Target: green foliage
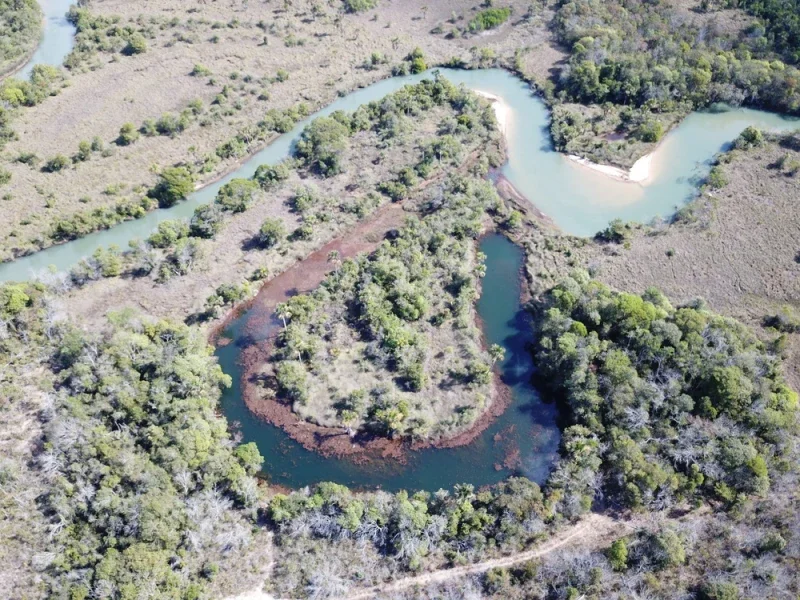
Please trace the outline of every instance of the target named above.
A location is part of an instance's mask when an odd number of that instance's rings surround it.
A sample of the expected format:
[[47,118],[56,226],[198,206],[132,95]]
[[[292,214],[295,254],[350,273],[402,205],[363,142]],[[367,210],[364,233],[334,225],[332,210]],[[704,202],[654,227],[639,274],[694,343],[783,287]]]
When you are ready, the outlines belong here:
[[254,179],[264,190],[268,189],[289,178],[291,171],[289,166],[285,162],[281,162],[275,165],[259,165],[254,175]]
[[721,166],[716,164],[710,171],[706,181],[707,185],[714,189],[722,189],[727,185],[728,181]]
[[781,308],[779,312],[774,315],[771,315],[765,318],[764,325],[775,328],[777,331],[785,333],[796,333],[800,332],[800,314],[788,305]]
[[253,200],[255,193],[259,190],[259,186],[255,181],[238,178],[232,180],[221,188],[218,193],[215,202],[225,210],[235,213],[243,212],[249,207]]
[[376,8],[378,4],[378,0],[341,0],[347,13],[357,13],[362,12]]
[[[651,288],[641,296],[615,292],[588,277],[585,272],[576,272],[548,292],[540,310],[537,362],[543,381],[564,399],[572,423],[582,427],[581,438],[587,442],[603,441],[608,446],[600,461],[586,467],[604,477],[607,494],[620,504],[633,508],[670,505],[677,500],[702,495],[732,501],[738,497],[761,496],[768,490],[775,466],[785,448],[785,439],[795,431],[798,398],[783,379],[778,358],[769,354],[763,344],[743,325],[697,307],[673,308],[661,293]],[[576,470],[585,459],[575,454],[580,447],[562,446],[566,468]],[[568,492],[586,497],[580,489]]]
[[38,3],[34,0],[0,0],[0,75],[20,63],[37,44],[40,36],[42,18]]
[[615,219],[610,222],[608,227],[604,230],[596,234],[595,238],[609,243],[622,244],[630,239],[632,232],[629,224],[625,223],[620,219]]
[[289,399],[296,402],[305,403],[308,398],[308,387],[306,371],[302,363],[295,361],[284,361],[278,367],[276,371],[276,378],[280,393]]
[[304,130],[296,145],[295,155],[304,160],[307,165],[323,176],[334,176],[343,170],[342,154],[347,150],[350,133],[350,128],[334,116],[317,118]]
[[157,231],[150,236],[147,241],[152,246],[158,248],[165,248],[173,246],[181,239],[188,237],[190,230],[189,224],[184,220],[166,220],[158,223]]
[[489,8],[481,11],[474,16],[469,22],[467,27],[470,32],[479,32],[498,27],[507,21],[511,15],[511,8],[506,7],[502,8]]
[[140,134],[133,123],[127,122],[120,128],[119,135],[116,141],[117,145],[125,146],[130,145],[140,138]]
[[65,241],[82,237],[96,231],[110,228],[119,223],[127,220],[141,218],[156,204],[150,198],[144,198],[140,200],[123,200],[110,207],[99,207],[89,211],[76,213],[71,216],[62,218],[55,222],[49,234],[50,238],[57,241]]
[[[292,377],[305,363],[313,364],[320,344],[327,311],[348,316],[347,323],[357,336],[370,343],[369,359],[395,373],[401,391],[423,392],[430,379],[426,365],[427,345],[425,320],[434,317],[438,327],[459,329],[471,322],[481,264],[475,264],[474,242],[482,230],[481,222],[487,209],[496,205],[498,199],[492,185],[479,180],[453,178],[445,187],[441,200],[420,220],[410,220],[395,236],[381,244],[373,254],[343,261],[314,293],[294,297],[278,311],[288,322],[279,336],[275,358],[279,364],[290,363]],[[410,418],[408,402],[389,391],[377,392],[370,406],[346,407],[356,413],[350,421],[358,421],[382,435],[408,435],[421,424]],[[492,375],[489,354],[479,355],[477,344],[466,347],[463,358],[456,359],[451,376],[457,384],[479,388],[489,385]],[[279,386],[279,393],[295,393],[290,386]]]
[[[780,54],[787,55],[787,40],[768,36],[760,24],[740,30],[733,26],[708,29],[704,19],[684,19],[676,7],[666,2],[627,2],[623,0],[570,0],[559,3],[554,23],[559,41],[571,50],[568,65],[557,80],[561,97],[585,103],[631,105],[663,112],[680,111],[717,102],[736,104],[745,103],[792,113],[800,108],[800,91],[795,84],[800,71],[778,59]],[[783,12],[793,14],[784,23],[799,23],[795,12],[780,0],[731,0],[728,5],[742,5],[760,14],[765,5],[784,5]],[[638,136],[649,141],[656,141],[659,131],[646,129]],[[796,40],[788,46],[798,47]],[[793,62],[797,55],[790,53]]]
[[286,237],[286,230],[281,219],[266,219],[262,224],[259,230],[258,236],[258,244],[264,248],[270,248],[276,245]]
[[190,222],[190,236],[212,239],[222,229],[223,221],[223,212],[220,206],[216,204],[205,204],[196,208]]
[[27,307],[31,301],[31,297],[26,292],[24,284],[5,284],[0,289],[0,305],[3,318],[8,318],[17,316]]
[[722,582],[716,582],[712,583],[706,583],[701,586],[698,596],[699,600],[739,600],[741,596],[738,588],[734,583]]
[[741,149],[748,149],[762,146],[765,141],[763,133],[757,127],[749,126],[742,131],[742,132],[734,142],[734,147]]
[[627,569],[628,553],[627,545],[624,539],[620,539],[614,541],[606,552],[611,567],[616,571],[623,571]]
[[194,190],[194,177],[188,167],[173,167],[165,169],[160,175],[158,184],[150,191],[150,196],[158,201],[160,207],[167,208],[187,198]]
[[420,48],[417,47],[408,55],[407,60],[411,62],[409,69],[412,75],[424,72],[428,67],[425,59],[424,54]]
[[123,50],[123,53],[130,56],[145,53],[147,50],[147,41],[141,33],[136,32],[129,36],[127,44]]
[[195,64],[190,74],[192,76],[199,77],[210,76],[212,75],[212,71],[203,65],[201,64]]
[[[418,568],[425,555],[436,550],[454,556],[461,555],[465,544],[480,551],[495,544],[498,538],[523,544],[533,537],[525,528],[533,524],[541,524],[547,513],[542,493],[536,484],[526,479],[513,477],[489,490],[476,492],[471,484],[456,486],[452,493],[442,490],[435,493],[419,492],[412,495],[404,491],[391,495],[383,493],[357,496],[344,486],[322,482],[306,492],[275,495],[270,501],[267,513],[282,539],[289,541],[293,525],[313,521],[312,536],[334,541],[346,536],[368,543],[381,553],[395,557],[407,568]],[[386,532],[381,535],[368,535],[372,531]]]
[[635,133],[636,137],[640,140],[647,143],[654,143],[660,141],[663,136],[664,132],[663,126],[661,122],[655,119],[648,119],[638,127]]
[[61,154],[54,157],[46,162],[44,166],[42,167],[42,171],[49,173],[53,173],[61,171],[66,168],[72,164],[69,158]]
[[[248,542],[246,521],[231,509],[231,501],[241,506],[254,504],[258,492],[250,476],[263,461],[253,445],[237,447],[229,443],[226,422],[215,414],[220,387],[230,383],[211,356],[203,337],[185,326],[145,320],[128,313],[112,315],[109,331],[98,337],[68,330],[51,362],[60,371],[54,413],[45,428],[45,442],[37,457],[45,475],[57,482],[43,500],[48,517],[64,526],[53,529],[55,559],[49,568],[53,593],[72,589],[71,597],[81,597],[79,589],[120,589],[120,597],[132,597],[147,585],[168,597],[189,597],[202,587],[203,567],[191,554],[190,549],[204,546],[223,531],[239,531],[231,538],[232,548]],[[183,556],[181,577],[174,577],[174,557]],[[121,527],[119,523],[137,523],[137,527]],[[76,435],[62,435],[68,426]]]

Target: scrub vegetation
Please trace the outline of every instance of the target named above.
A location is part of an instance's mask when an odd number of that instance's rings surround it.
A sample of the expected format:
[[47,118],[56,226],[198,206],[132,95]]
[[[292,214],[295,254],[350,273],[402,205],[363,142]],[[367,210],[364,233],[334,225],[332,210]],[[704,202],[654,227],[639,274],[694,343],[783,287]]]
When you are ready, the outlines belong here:
[[[46,270],[0,288],[0,597],[121,600],[229,598],[261,588],[275,597],[340,597],[743,600],[796,597],[800,591],[797,487],[800,330],[797,186],[800,156],[798,134],[773,135],[749,127],[716,162],[695,199],[669,221],[640,225],[616,221],[592,239],[561,234],[503,181],[486,177],[502,161],[502,141],[490,104],[436,75],[350,112],[338,111],[307,124],[285,162],[260,165],[251,178],[233,177],[189,218],[162,221],[146,239],[98,249],[65,274]],[[0,227],[4,260],[178,204],[337,97],[389,76],[438,66],[509,68],[533,83],[553,110],[551,133],[558,149],[625,166],[647,151],[690,111],[719,102],[798,112],[798,20],[793,2],[750,0],[400,2],[367,0],[202,3],[90,1],[69,10],[78,37],[64,68],[37,65],[29,81],[0,81],[0,184],[5,217]],[[269,484],[271,471],[294,468],[280,452],[265,456],[221,415],[220,392],[234,382],[220,369],[207,340],[228,317],[286,273],[292,285],[275,311],[277,335],[252,381],[266,401],[291,405],[291,421],[354,444],[373,437],[437,443],[469,430],[502,398],[494,367],[503,348],[484,346],[474,310],[485,268],[475,240],[490,228],[501,231],[525,251],[524,280],[539,391],[559,407],[560,446],[549,473],[537,483],[521,475],[482,489],[466,483],[449,490],[365,491],[325,482],[290,491]],[[24,59],[38,34],[39,10],[31,0],[0,1],[0,73]]]
[[475,324],[474,304],[483,267],[474,242],[483,229],[485,211],[498,201],[490,184],[454,181],[435,204],[423,208],[419,219],[413,219],[373,254],[343,261],[313,294],[296,296],[277,308],[287,324],[278,337],[274,371],[278,395],[291,402],[296,413],[321,425],[346,427],[355,433],[360,429],[379,436],[408,436],[425,439],[442,437],[470,426],[492,401],[490,353],[481,348],[480,333]]
[[0,5],[0,77],[16,69],[24,63],[32,53],[38,44],[41,32],[42,16],[39,6],[35,0],[1,0]]

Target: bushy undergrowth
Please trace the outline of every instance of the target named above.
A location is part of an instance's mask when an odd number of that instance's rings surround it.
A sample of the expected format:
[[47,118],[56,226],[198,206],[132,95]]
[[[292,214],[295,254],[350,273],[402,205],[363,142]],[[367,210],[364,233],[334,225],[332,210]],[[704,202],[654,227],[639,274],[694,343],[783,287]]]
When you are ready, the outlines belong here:
[[[351,389],[352,380],[334,393],[327,387],[328,403],[336,404],[342,424],[369,430],[380,435],[440,435],[447,424],[430,422],[423,417],[427,407],[416,406],[444,383],[439,379],[444,376],[448,386],[463,387],[465,396],[459,407],[471,406],[471,410],[449,416],[450,428],[461,427],[478,417],[492,374],[488,355],[480,349],[479,333],[473,326],[473,307],[483,266],[475,256],[475,240],[482,230],[485,213],[499,201],[490,183],[472,179],[454,179],[428,207],[421,219],[409,219],[404,228],[370,255],[344,260],[314,293],[296,296],[278,308],[279,314],[286,315],[287,325],[279,336],[279,349],[275,356],[278,391],[288,399],[304,405],[308,400],[310,380],[323,374],[348,343],[343,335],[363,341],[363,355],[354,358],[372,363],[377,370],[372,389]],[[441,374],[439,361],[431,360],[431,337],[447,336],[455,345],[447,374]],[[385,386],[388,378],[396,379],[396,386]]]
[[798,395],[784,381],[780,363],[745,325],[713,313],[699,305],[675,308],[654,288],[641,296],[613,291],[581,272],[576,272],[546,294],[538,329],[537,362],[543,381],[562,398],[571,425],[564,431],[564,458],[550,481],[563,488],[565,512],[588,508],[601,491],[620,505],[635,508],[667,508],[684,499],[708,498],[729,505],[768,493],[772,476],[790,467],[786,462],[796,431]]
[[[743,31],[730,31],[713,23],[702,24],[681,15],[667,3],[588,0],[572,0],[560,4],[555,22],[557,36],[572,50],[568,65],[561,73],[557,86],[565,96],[580,102],[645,106],[656,112],[675,111],[683,101],[696,108],[714,102],[740,103],[795,113],[800,107],[800,96],[794,82],[798,76],[797,68],[783,62],[778,54],[791,41],[774,33],[780,25],[776,22],[768,37],[763,27],[758,25]],[[763,3],[741,2],[758,13]]]
[[32,50],[38,43],[41,30],[41,12],[36,0],[0,0],[0,75],[17,66]]

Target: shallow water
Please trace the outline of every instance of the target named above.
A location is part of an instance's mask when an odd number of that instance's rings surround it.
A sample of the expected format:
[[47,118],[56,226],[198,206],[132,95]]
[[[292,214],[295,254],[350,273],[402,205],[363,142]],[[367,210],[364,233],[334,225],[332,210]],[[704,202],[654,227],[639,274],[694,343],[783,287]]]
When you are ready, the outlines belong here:
[[66,18],[66,14],[75,0],[37,0],[44,14],[42,40],[31,58],[14,76],[21,79],[27,79],[36,65],[43,64],[59,67],[74,46],[75,27]]
[[[529,86],[506,71],[494,69],[468,71],[440,69],[449,80],[502,97],[510,109],[508,132],[509,159],[502,172],[523,194],[567,232],[578,235],[593,235],[614,218],[646,222],[658,216],[668,216],[693,196],[697,182],[707,175],[712,157],[727,146],[748,124],[772,130],[794,129],[799,120],[761,111],[742,109],[694,113],[669,134],[655,152],[652,165],[653,175],[646,185],[622,182],[576,164],[552,149],[548,131],[548,112],[543,102],[531,93]],[[289,132],[252,157],[233,173],[191,195],[188,200],[170,208],[153,211],[143,218],[48,249],[0,266],[0,281],[28,279],[33,272],[52,266],[65,271],[100,246],[116,244],[124,249],[133,238],[146,238],[164,219],[189,218],[198,205],[213,201],[220,187],[234,178],[250,178],[260,164],[277,162],[289,156],[294,141],[313,118],[339,110],[353,110],[361,105],[381,98],[405,85],[431,76],[429,72],[418,75],[390,78],[353,92],[300,122]]]
[[[523,475],[541,483],[546,477],[558,447],[559,439],[555,406],[542,402],[530,381],[534,366],[525,345],[531,341],[531,328],[525,312],[520,305],[520,270],[523,258],[521,250],[502,235],[490,235],[482,240],[480,247],[486,255],[487,272],[477,310],[483,321],[487,342],[501,344],[506,350],[506,357],[498,366],[503,380],[512,390],[512,403],[472,444],[454,449],[428,449],[410,453],[406,465],[393,460],[374,461],[361,466],[346,459],[325,458],[307,450],[291,439],[280,429],[253,416],[244,405],[239,386],[241,372],[237,364],[240,348],[236,342],[220,348],[216,352],[223,370],[233,377],[234,385],[223,394],[220,407],[230,423],[234,423],[246,441],[255,441],[266,460],[263,468],[270,482],[292,487],[309,485],[319,481],[333,481],[357,487],[380,487],[387,490],[414,489],[436,490],[467,482],[482,485],[498,482],[513,474]],[[246,313],[224,333],[235,340],[245,328],[251,313]],[[511,469],[501,466],[509,452],[517,449],[520,453],[518,466]]]

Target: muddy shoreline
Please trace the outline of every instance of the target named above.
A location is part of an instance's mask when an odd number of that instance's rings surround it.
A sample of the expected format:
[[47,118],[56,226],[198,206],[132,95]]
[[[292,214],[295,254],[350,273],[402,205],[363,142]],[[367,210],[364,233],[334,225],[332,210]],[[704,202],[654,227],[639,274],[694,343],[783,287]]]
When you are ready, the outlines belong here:
[[[451,437],[433,440],[390,439],[362,433],[351,436],[345,428],[321,426],[299,418],[290,405],[264,393],[263,380],[256,375],[257,368],[269,361],[280,325],[275,323],[273,314],[277,305],[295,295],[313,291],[334,267],[326,259],[331,251],[337,251],[343,260],[361,253],[373,251],[383,240],[388,232],[401,226],[407,211],[403,204],[388,204],[379,208],[373,216],[346,235],[333,240],[264,284],[254,298],[234,308],[210,332],[210,342],[215,345],[231,343],[223,332],[246,311],[258,307],[258,315],[252,315],[245,326],[251,340],[240,354],[242,397],[249,411],[259,418],[280,428],[305,448],[327,457],[347,458],[357,463],[387,458],[404,462],[408,452],[431,448],[454,448],[470,444],[488,428],[512,404],[511,390],[501,379],[497,370],[493,379],[491,404],[469,428]],[[527,212],[532,210],[541,221],[552,223],[547,217],[532,205],[501,175],[503,187],[497,189],[517,204],[524,204]],[[520,302],[523,306],[529,297],[528,286],[520,285]],[[426,187],[441,179],[441,174],[422,185]],[[481,238],[498,230],[488,227]],[[519,281],[527,281],[522,266]],[[483,333],[481,342],[485,348],[487,343]],[[484,327],[477,316],[481,332]]]

